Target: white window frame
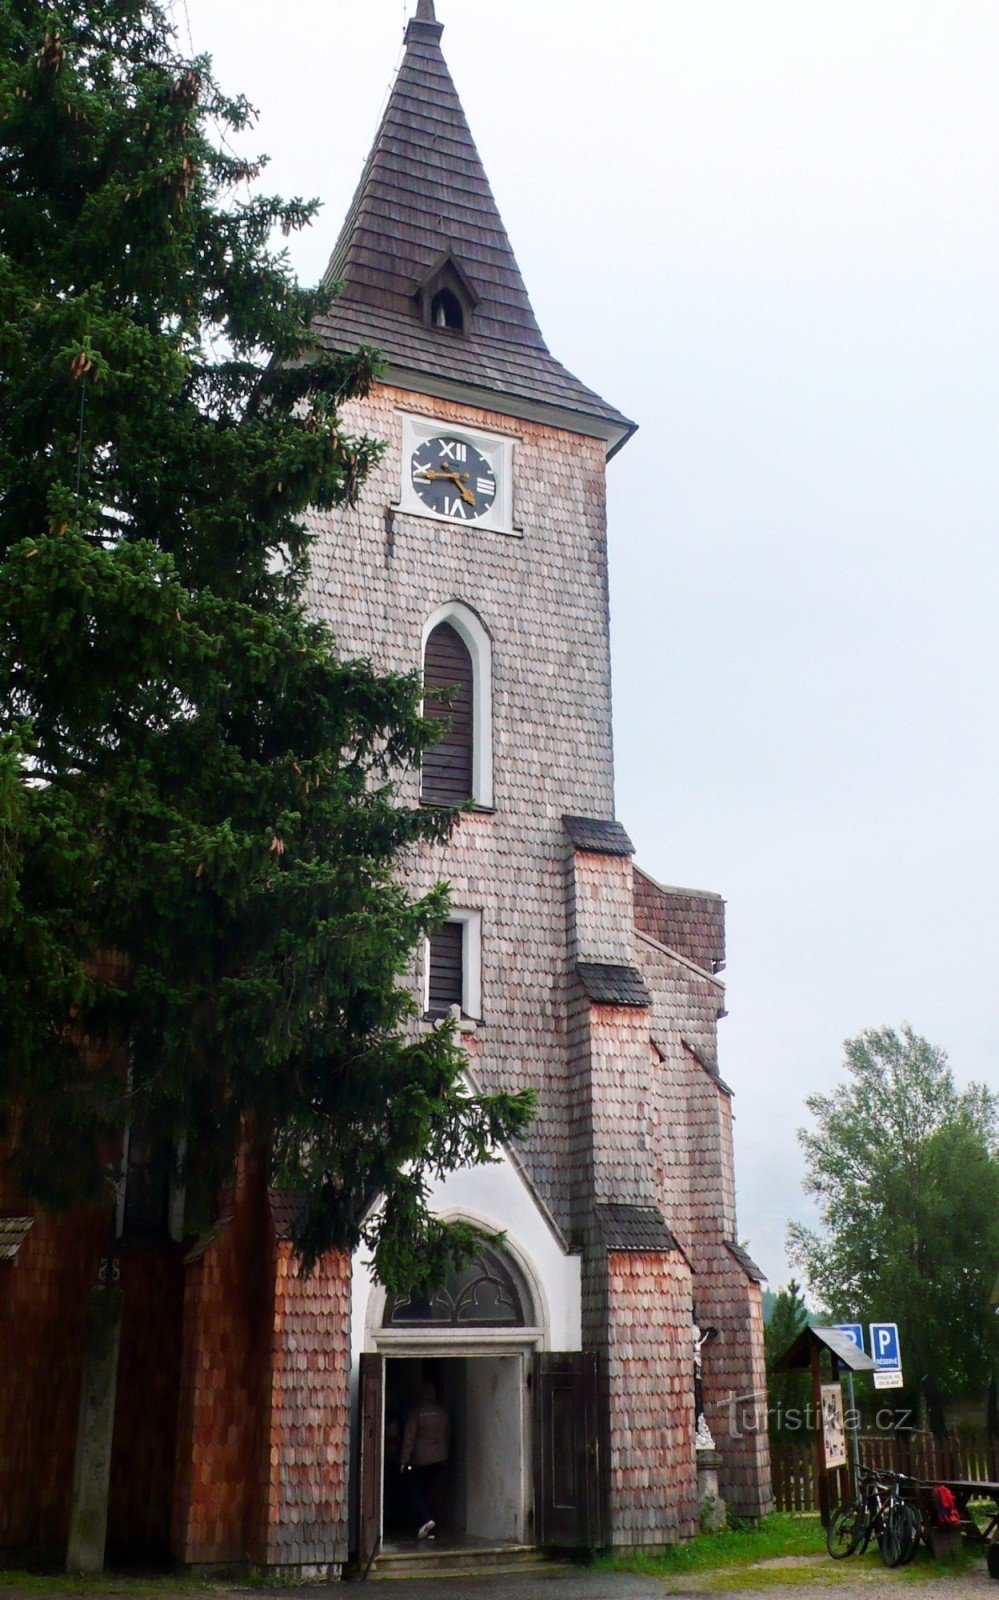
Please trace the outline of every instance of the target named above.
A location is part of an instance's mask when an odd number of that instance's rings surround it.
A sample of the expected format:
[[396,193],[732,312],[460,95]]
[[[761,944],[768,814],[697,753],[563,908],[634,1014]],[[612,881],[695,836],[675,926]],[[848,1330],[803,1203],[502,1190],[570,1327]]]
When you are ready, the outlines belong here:
[[[173,1140],[174,1156],[169,1179],[169,1189],[166,1233],[173,1242],[180,1242],[184,1239],[185,1224],[186,1185],[184,1177],[187,1145],[185,1133]],[[115,1237],[120,1240],[125,1236],[126,1204],[129,1173],[129,1159],[132,1127],[130,1118],[125,1125],[122,1147],[120,1180],[115,1184]]]
[[[460,422],[404,413],[402,417],[402,436],[401,479],[399,509],[408,515],[417,515],[470,530],[480,528],[512,535],[516,533],[513,523],[512,482],[514,440],[509,437],[493,435]],[[413,453],[426,441],[443,435],[467,441],[487,460],[496,478],[497,491],[493,504],[481,515],[465,522],[434,511],[420,498],[412,484],[411,462]]]
[[[482,1006],[481,975],[481,910],[468,908],[452,908],[447,919],[448,923],[460,923],[462,927],[462,996],[461,1009],[464,1017],[473,1022],[481,1021]],[[424,942],[423,1008],[427,1014],[430,1004],[430,942],[428,937]]]
[[492,666],[490,637],[481,620],[472,609],[460,601],[452,600],[436,609],[424,624],[420,650],[420,672],[424,673],[427,642],[434,629],[445,622],[455,629],[468,649],[472,664],[473,730],[472,753],[472,800],[484,808],[493,808]]

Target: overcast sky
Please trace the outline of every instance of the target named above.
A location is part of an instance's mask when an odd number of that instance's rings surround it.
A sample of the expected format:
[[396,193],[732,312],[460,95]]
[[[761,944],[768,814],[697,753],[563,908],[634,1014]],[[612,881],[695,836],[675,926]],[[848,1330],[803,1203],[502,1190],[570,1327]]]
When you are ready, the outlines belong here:
[[[560,361],[641,424],[638,435],[610,466],[610,539],[618,810],[648,871],[665,883],[719,890],[729,902],[728,1018],[721,1027],[722,1073],[736,1090],[739,1230],[776,1287],[787,1278],[783,1233],[789,1217],[807,1217],[796,1137],[806,1092],[835,1085],[845,1036],[903,1020],[948,1050],[958,1079],[999,1080],[999,1007],[996,707],[999,328],[997,199],[999,11],[992,0],[437,0],[444,49],[547,340]],[[270,154],[269,187],[323,200],[321,218],[291,252],[304,280],[322,273],[376,127],[414,0],[174,0],[181,45],[211,52],[225,87],[246,93],[261,111],[251,145]]]

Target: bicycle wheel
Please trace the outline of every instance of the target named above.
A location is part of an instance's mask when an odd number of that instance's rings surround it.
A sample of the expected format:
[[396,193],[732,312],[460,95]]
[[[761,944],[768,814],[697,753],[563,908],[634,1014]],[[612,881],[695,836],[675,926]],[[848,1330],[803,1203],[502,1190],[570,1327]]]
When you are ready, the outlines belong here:
[[885,1514],[884,1527],[879,1539],[879,1544],[883,1562],[886,1567],[893,1568],[903,1565],[911,1557],[914,1546],[914,1528],[907,1508],[902,1502],[896,1502],[888,1506]]
[[[875,1534],[877,1518],[880,1514],[872,1511],[870,1507],[866,1507],[858,1524],[858,1534],[855,1552],[861,1554],[865,1554]],[[880,1541],[880,1534],[877,1535]]]
[[876,1485],[877,1475],[864,1471],[862,1475],[862,1486],[860,1495],[861,1513],[858,1519],[858,1538],[854,1553],[865,1554],[873,1537],[879,1537],[883,1527],[883,1510]]
[[853,1554],[857,1548],[863,1533],[864,1517],[864,1509],[861,1503],[854,1502],[836,1509],[826,1531],[827,1550],[833,1559],[841,1559]]
[[909,1526],[909,1538],[906,1552],[901,1565],[908,1564],[913,1558],[919,1545],[922,1532],[921,1518],[917,1507],[911,1502],[906,1501],[903,1507],[907,1517]]

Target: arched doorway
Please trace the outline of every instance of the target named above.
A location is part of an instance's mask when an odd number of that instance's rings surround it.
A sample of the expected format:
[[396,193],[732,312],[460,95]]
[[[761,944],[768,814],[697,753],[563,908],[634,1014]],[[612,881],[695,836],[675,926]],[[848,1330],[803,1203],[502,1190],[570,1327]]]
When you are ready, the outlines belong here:
[[374,1341],[384,1360],[382,1507],[382,1536],[386,1545],[411,1543],[428,1510],[413,1491],[419,1470],[402,1460],[408,1422],[430,1398],[446,1413],[449,1432],[448,1456],[430,1475],[435,1544],[470,1546],[525,1543],[529,1535],[532,1481],[528,1406],[532,1354],[543,1345],[543,1331],[528,1276],[508,1252],[490,1245],[439,1287],[424,1294],[386,1296]]
[[[352,1403],[351,1446],[352,1548],[360,1569],[402,1545],[404,1555],[458,1543],[473,1558],[475,1548],[517,1545],[573,1548],[599,1544],[596,1356],[581,1349],[581,1264],[528,1190],[522,1176],[506,1155],[492,1166],[448,1175],[433,1197],[438,1217],[471,1223],[491,1237],[475,1261],[429,1296],[392,1298],[377,1284],[363,1248],[355,1254],[352,1277]],[[424,1382],[434,1381],[454,1418],[454,1439],[440,1533],[432,1544],[418,1545],[412,1509],[404,1503],[398,1454],[392,1479],[386,1469],[386,1445],[396,1453],[409,1395]]]

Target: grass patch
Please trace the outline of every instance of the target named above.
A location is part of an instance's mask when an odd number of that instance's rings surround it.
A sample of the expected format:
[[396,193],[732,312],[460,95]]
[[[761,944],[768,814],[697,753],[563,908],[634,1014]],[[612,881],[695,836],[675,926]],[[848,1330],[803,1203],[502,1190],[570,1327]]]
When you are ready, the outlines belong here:
[[[922,1548],[911,1565],[893,1570],[885,1569],[876,1543],[863,1555],[835,1561],[827,1555],[824,1532],[818,1516],[775,1514],[754,1524],[737,1524],[722,1534],[699,1535],[688,1543],[657,1551],[621,1553],[598,1558],[598,1566],[661,1579],[671,1591],[680,1582],[685,1592],[715,1593],[760,1591],[811,1586],[885,1582],[925,1586],[931,1581],[964,1575],[981,1564],[981,1553],[968,1546],[959,1547],[952,1559],[933,1561]],[[771,1564],[787,1560],[787,1566]]]
[[691,1541],[654,1552],[636,1552],[600,1558],[600,1565],[612,1569],[663,1577],[720,1568],[739,1567],[787,1556],[825,1556],[824,1531],[817,1516],[798,1516],[786,1513],[776,1513],[753,1524],[738,1524],[721,1533],[698,1535]]

